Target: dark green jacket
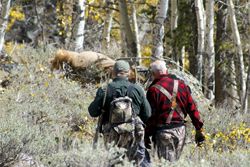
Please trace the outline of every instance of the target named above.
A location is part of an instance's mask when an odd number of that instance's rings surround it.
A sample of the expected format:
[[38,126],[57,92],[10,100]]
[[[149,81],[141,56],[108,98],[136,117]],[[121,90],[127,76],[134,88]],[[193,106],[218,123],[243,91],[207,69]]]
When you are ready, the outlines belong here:
[[[151,115],[151,110],[150,105],[147,100],[144,92],[142,88],[138,85],[130,83],[127,79],[123,78],[116,78],[112,81],[114,82],[109,83],[107,93],[106,99],[104,107],[105,112],[103,116],[103,124],[104,124],[108,121],[110,104],[113,99],[117,97],[125,96],[127,93],[127,88],[132,84],[132,88],[129,96],[133,101],[132,106],[134,111],[141,119],[144,123]],[[101,115],[101,111],[104,97],[105,93],[105,90],[101,88],[100,87],[97,91],[96,96],[94,100],[90,105],[88,109],[91,116],[93,117],[97,117]]]

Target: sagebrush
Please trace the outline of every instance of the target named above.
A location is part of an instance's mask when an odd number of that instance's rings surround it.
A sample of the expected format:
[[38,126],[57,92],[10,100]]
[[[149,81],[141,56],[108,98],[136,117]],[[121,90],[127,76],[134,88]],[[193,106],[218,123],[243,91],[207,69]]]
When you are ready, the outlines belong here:
[[[63,73],[51,73],[49,69],[49,60],[53,55],[55,48],[48,46],[45,52],[41,49],[34,49],[27,47],[16,50],[13,54],[14,60],[19,63],[17,68],[12,69],[10,75],[11,80],[10,85],[1,92],[0,97],[0,120],[1,124],[0,129],[0,166],[20,166],[21,161],[23,161],[31,166],[49,166],[53,167],[74,166],[108,166],[117,150],[122,154],[124,150],[113,148],[107,151],[101,144],[97,150],[92,150],[92,139],[94,134],[96,119],[90,118],[87,109],[88,106],[93,99],[98,85],[88,84],[83,85],[71,80],[65,78]],[[250,143],[249,114],[244,114],[234,110],[226,108],[216,109],[210,107],[205,101],[199,100],[198,103],[205,126],[207,141],[203,148],[196,147],[193,141],[193,128],[189,120],[187,124],[188,128],[188,138],[182,155],[179,161],[173,163],[165,162],[152,156],[153,166],[226,166],[247,166],[250,164],[249,143]],[[124,161],[123,166],[133,166],[130,162]]]

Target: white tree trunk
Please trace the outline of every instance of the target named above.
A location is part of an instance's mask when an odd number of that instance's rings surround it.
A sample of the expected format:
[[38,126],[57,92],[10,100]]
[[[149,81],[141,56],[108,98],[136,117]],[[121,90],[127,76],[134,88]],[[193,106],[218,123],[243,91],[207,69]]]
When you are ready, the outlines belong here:
[[182,67],[182,69],[180,70],[185,71],[184,67],[185,59],[185,46],[183,46],[181,50],[180,59]]
[[244,99],[243,103],[244,101],[243,109],[244,113],[247,113],[248,111],[248,100],[250,96],[249,93],[250,95],[250,57],[249,59],[248,72],[247,76],[246,87],[246,91]]
[[205,71],[204,80],[205,85],[208,89],[205,90],[205,94],[208,99],[212,100],[214,99],[215,83],[215,60],[214,41],[214,0],[206,0],[206,22],[207,20],[206,27],[206,48],[205,46],[206,57],[205,61],[206,66],[204,67]]
[[171,36],[173,40],[174,35],[174,31],[177,27],[178,17],[178,11],[177,4],[177,0],[171,0]]
[[[108,49],[110,44],[110,35],[112,27],[113,18],[114,10],[110,9],[108,9],[107,12],[106,19],[104,24],[104,28],[102,36],[102,48],[104,48]],[[107,0],[106,3],[107,3],[107,7],[114,7],[114,3],[113,0]]]
[[126,37],[125,32],[121,29],[123,29],[121,25],[120,27],[120,31],[121,39],[121,45],[122,57],[128,57],[127,53],[129,52],[127,51],[128,49],[126,42]]
[[159,59],[163,57],[163,47],[164,29],[164,21],[165,21],[167,17],[168,5],[169,5],[168,0],[159,0],[157,7],[157,14],[155,20],[155,25],[153,31],[153,46],[152,55],[152,59]]
[[11,4],[11,0],[2,0],[2,4],[0,14],[1,12],[0,25],[0,52],[2,51],[4,46],[4,41],[6,40],[4,40],[6,29],[8,24],[8,20],[10,11]]
[[127,56],[130,57],[136,57],[137,55],[137,49],[136,44],[135,37],[132,31],[129,20],[127,6],[126,0],[121,0],[117,1],[119,2],[120,20],[120,26],[122,33],[123,31],[125,35],[125,39],[127,48]]
[[235,13],[234,5],[232,0],[228,0],[228,7],[229,17],[231,25],[232,33],[233,33],[233,37],[235,45],[235,47],[237,54],[237,63],[239,70],[240,88],[241,96],[240,94],[240,99],[242,107],[243,107],[244,103],[244,99],[246,92],[245,72],[244,69],[245,71],[244,65],[243,54],[241,42],[240,36],[236,20]]
[[137,56],[139,65],[141,64],[141,60],[140,57],[141,59],[141,54],[140,49],[141,51],[140,47],[139,34],[139,33],[137,21],[136,10],[135,4],[133,2],[132,5],[132,20],[134,32],[136,44],[137,50]]
[[84,40],[84,36],[85,28],[84,30],[85,24],[85,1],[87,0],[78,0],[78,6],[80,9],[80,18],[78,23],[76,27],[77,29],[76,28],[75,39],[75,51],[82,51],[83,49]]
[[203,0],[195,0],[196,15],[197,19],[198,33],[198,44],[197,53],[198,65],[198,69],[197,76],[196,76],[199,81],[202,82],[202,78],[203,60],[204,47],[205,39],[205,19],[205,13],[203,4]]
[[177,63],[181,64],[181,58],[178,58],[178,53],[179,53],[177,49],[177,47],[174,41],[175,41],[176,35],[175,35],[176,33],[174,32],[178,25],[177,22],[178,24],[178,13],[177,0],[171,0],[171,20],[170,18],[171,22],[171,31],[172,47],[172,55],[174,56],[172,56]]
[[227,104],[225,104],[229,107],[234,109],[239,107],[239,101],[238,96],[236,79],[235,75],[236,73],[235,66],[235,62],[233,57],[229,57],[229,63],[228,68],[230,69],[230,73],[229,74],[226,82],[225,83],[227,86],[227,93],[226,100]]

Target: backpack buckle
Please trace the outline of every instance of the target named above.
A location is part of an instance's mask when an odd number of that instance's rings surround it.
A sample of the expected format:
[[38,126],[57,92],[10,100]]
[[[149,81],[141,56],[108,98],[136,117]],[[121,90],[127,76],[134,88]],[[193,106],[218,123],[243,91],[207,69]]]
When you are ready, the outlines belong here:
[[177,105],[176,98],[174,98],[170,101],[172,101],[171,108],[173,110],[177,108]]

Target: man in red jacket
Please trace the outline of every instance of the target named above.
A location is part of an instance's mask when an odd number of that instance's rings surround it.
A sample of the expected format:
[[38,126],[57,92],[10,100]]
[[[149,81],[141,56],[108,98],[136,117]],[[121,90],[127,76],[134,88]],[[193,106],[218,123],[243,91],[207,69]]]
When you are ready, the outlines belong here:
[[147,97],[152,109],[152,115],[147,122],[146,132],[145,137],[145,142],[149,140],[149,136],[152,136],[152,139],[157,150],[158,157],[167,159],[165,160],[174,161],[179,159],[185,141],[186,131],[185,122],[184,118],[189,115],[196,130],[196,134],[195,139],[198,145],[205,140],[204,134],[202,132],[203,123],[200,118],[195,102],[193,100],[189,87],[182,81],[175,78],[174,79],[172,75],[168,75],[166,65],[164,61],[158,60],[151,64],[151,68],[153,79],[154,79],[152,83],[148,88]]

